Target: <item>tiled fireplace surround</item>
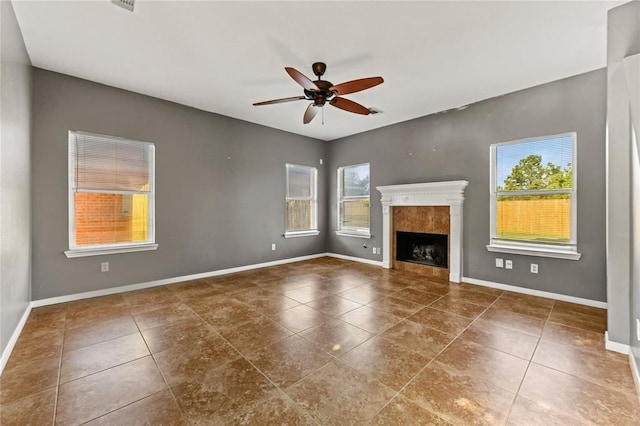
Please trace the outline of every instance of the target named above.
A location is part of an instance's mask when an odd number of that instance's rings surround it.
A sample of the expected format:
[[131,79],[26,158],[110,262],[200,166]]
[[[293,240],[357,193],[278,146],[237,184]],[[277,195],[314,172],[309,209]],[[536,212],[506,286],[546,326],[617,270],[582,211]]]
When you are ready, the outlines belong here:
[[[414,272],[431,276],[438,279],[460,282],[462,274],[462,240],[464,191],[469,181],[446,181],[437,182],[382,186],[376,188],[380,192],[383,211],[383,267],[388,268],[408,270]],[[395,261],[395,239],[396,231],[449,234],[449,269],[440,268]]]

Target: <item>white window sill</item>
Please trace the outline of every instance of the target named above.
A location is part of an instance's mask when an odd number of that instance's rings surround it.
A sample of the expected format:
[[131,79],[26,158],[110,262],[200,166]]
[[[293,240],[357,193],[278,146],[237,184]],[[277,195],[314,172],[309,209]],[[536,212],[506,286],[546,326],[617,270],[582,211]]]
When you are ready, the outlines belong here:
[[358,233],[354,232],[340,231],[336,231],[336,235],[341,236],[351,237],[358,238],[369,239],[371,238],[371,234]]
[[320,234],[320,231],[316,230],[312,230],[308,231],[304,231],[290,232],[285,232],[284,237],[287,238],[307,237],[308,236],[316,236]]
[[495,243],[486,245],[486,247],[489,252],[495,252],[543,257],[564,259],[571,260],[578,260],[581,258],[581,254],[574,250],[575,249],[550,246],[539,246],[513,244]]
[[71,258],[92,256],[116,254],[132,252],[147,251],[155,250],[158,248],[158,244],[142,244],[140,245],[130,246],[97,248],[77,249],[65,251],[64,253],[67,258]]

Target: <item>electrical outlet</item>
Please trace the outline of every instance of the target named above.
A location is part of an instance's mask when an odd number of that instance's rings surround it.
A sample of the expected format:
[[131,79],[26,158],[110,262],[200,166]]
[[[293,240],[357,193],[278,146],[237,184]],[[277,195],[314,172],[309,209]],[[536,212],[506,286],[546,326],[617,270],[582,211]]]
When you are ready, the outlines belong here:
[[505,263],[505,268],[508,269],[513,269],[513,265],[512,260],[506,260]]
[[530,272],[534,274],[538,274],[538,264],[531,263],[530,266]]
[[320,159],[319,162],[320,165],[323,165],[323,159]]
[[271,246],[271,250],[274,251],[276,250],[276,245],[274,242]]
[[377,250],[376,247],[373,247],[372,249],[372,253],[375,254],[377,254]]
[[496,267],[499,268],[503,268],[504,266],[504,262],[502,258],[496,258],[495,261]]
[[101,272],[108,272],[109,270],[109,262],[102,262],[101,265]]

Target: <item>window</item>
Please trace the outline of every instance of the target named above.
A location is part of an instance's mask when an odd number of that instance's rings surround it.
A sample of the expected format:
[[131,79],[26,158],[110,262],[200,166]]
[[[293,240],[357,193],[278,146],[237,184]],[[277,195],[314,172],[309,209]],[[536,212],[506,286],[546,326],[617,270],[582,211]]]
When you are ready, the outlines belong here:
[[113,137],[76,132],[69,132],[69,250],[64,253],[69,257],[87,256],[156,249],[154,227],[154,145],[150,143],[133,141]]
[[576,133],[569,133],[560,135],[550,136],[491,145],[491,241],[487,248],[491,251],[571,259],[578,260],[581,254],[577,253],[576,217]]
[[317,224],[317,168],[288,164],[286,164],[286,222],[285,237],[292,237],[312,235],[318,235]]
[[354,236],[365,238],[370,238],[370,166],[368,163],[338,168],[338,235]]

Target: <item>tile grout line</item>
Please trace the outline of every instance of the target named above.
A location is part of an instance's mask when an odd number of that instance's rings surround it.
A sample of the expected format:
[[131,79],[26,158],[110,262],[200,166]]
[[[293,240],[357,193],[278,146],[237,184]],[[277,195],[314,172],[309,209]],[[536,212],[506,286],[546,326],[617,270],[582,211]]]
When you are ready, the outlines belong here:
[[[291,403],[293,403],[297,409],[308,415],[318,426],[320,425],[312,415],[311,415],[298,404],[294,401],[274,382],[261,370],[255,365],[237,348],[219,332],[197,312],[189,306],[190,309],[212,330],[240,355],[240,357],[250,364],[257,371],[282,395]],[[267,347],[277,343],[287,338],[298,334],[294,333],[291,335],[278,340],[266,346]],[[236,360],[232,360],[220,365],[218,368],[221,367],[235,361]],[[269,398],[263,398],[254,402],[256,403],[264,401]],[[173,396],[173,393],[167,382],[167,384]],[[271,319],[262,314],[261,315],[270,320]],[[239,301],[239,302],[244,304],[244,302]],[[176,399],[176,404],[179,406]],[[260,350],[261,348],[255,350]],[[159,370],[162,372],[158,366]]]
[[[158,363],[141,330],[138,323],[133,315],[131,315],[139,334],[143,341],[152,359],[166,386],[172,398],[179,410],[181,415],[185,422],[190,423],[187,418],[182,408],[178,402],[173,391],[166,378],[164,373],[158,364]],[[159,391],[155,393],[144,398],[140,399],[141,400],[160,392]],[[129,405],[133,403],[138,401],[131,402]],[[193,311],[191,307],[188,308]],[[123,408],[122,406],[117,409]]]
[[[410,379],[407,382],[400,390],[396,392],[390,400],[385,403],[381,409],[377,411],[374,417],[380,413],[389,403],[398,397],[413,381],[435,361],[438,356],[439,356],[449,347],[469,328],[492,306],[501,298],[504,293],[503,292],[475,318],[445,346],[424,366]],[[429,412],[441,417],[438,413],[434,413],[430,410],[413,400],[407,398]],[[439,298],[431,303],[434,303],[441,298]],[[442,299],[446,294],[441,296]],[[444,420],[448,421],[445,417]]]
[[[82,379],[129,363],[146,357],[147,356],[151,356],[153,361],[164,380],[164,377],[155,360],[139,328],[138,324],[130,310],[130,305],[122,295],[121,296],[127,308],[127,312],[136,326],[137,332],[130,333],[125,335],[106,340],[74,349],[75,350],[89,347],[98,344],[111,341],[136,334],[140,335],[150,354],[112,366],[72,380],[65,383],[70,383],[74,381]],[[80,424],[85,424],[108,415],[159,393],[164,390],[160,390],[158,391],[139,399],[130,402],[98,416],[83,422]]]
[[53,414],[52,425],[55,425],[58,411],[58,406],[59,400],[61,373],[62,364],[64,353],[64,349],[65,339],[67,326],[67,322],[68,302],[65,305],[65,317],[60,351],[60,355],[58,369],[58,375],[56,385],[56,393],[54,401],[54,407]]
[[525,380],[530,367],[533,362],[533,359],[542,340],[542,336],[551,316],[551,314],[555,305],[555,300],[553,302],[545,320],[545,322],[539,336],[535,347],[527,364],[527,366],[514,396],[508,410],[507,415],[505,419],[505,424],[511,415],[517,399],[520,393],[523,384]]

